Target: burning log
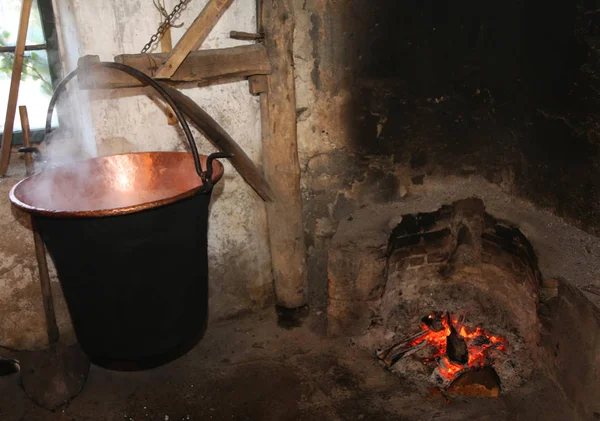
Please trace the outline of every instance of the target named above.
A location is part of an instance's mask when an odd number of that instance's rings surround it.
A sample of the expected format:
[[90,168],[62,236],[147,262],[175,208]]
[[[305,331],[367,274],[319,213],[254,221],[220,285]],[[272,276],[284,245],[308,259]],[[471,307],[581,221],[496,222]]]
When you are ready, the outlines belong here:
[[384,362],[389,368],[400,359],[413,353],[424,347],[427,343],[427,341],[423,341],[415,344],[415,342],[426,335],[428,331],[422,331],[405,339],[398,343],[393,345],[389,348],[377,350],[377,357]]
[[505,350],[506,343],[503,337],[488,334],[480,327],[469,329],[465,326],[466,314],[462,314],[455,318],[449,312],[434,312],[420,320],[422,331],[388,348],[377,351],[377,357],[390,367],[401,359],[416,352],[426,346],[431,346],[433,355],[422,359],[425,363],[434,359],[438,366],[436,371],[441,381],[446,384],[453,381],[469,370],[477,370],[486,364],[487,350],[493,348],[501,351]]
[[422,318],[421,321],[428,329],[434,332],[438,332],[444,329],[445,327],[443,323],[443,312],[434,312],[429,315]]
[[397,361],[414,353],[421,349],[427,345],[427,341],[426,340],[413,345],[408,347],[397,352],[393,352],[383,359],[383,361],[389,368],[397,362]]
[[435,360],[438,366],[438,373],[441,379],[445,381],[450,381],[452,380],[463,371],[467,370],[467,366],[450,361],[447,355],[440,356],[436,356]]
[[500,392],[500,379],[497,373],[492,367],[487,366],[482,368],[468,371],[460,375],[450,384],[446,390],[449,395],[459,396],[482,397],[498,397]]

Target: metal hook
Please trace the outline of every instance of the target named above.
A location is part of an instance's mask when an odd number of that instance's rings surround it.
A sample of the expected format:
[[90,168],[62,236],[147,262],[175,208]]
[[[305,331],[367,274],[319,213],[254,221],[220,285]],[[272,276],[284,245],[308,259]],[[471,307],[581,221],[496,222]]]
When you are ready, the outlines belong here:
[[201,189],[202,193],[212,190],[213,186],[212,180],[213,168],[212,163],[214,159],[221,158],[230,158],[234,156],[234,155],[230,153],[220,152],[216,152],[218,153],[213,153],[208,156],[206,162],[206,170],[202,171],[200,175],[203,185]]

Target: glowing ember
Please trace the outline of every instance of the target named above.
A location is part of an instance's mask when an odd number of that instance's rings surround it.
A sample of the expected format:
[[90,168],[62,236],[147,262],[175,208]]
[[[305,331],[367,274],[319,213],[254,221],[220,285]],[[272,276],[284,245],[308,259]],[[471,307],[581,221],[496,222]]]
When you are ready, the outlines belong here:
[[[414,346],[426,340],[428,344],[434,347],[437,351],[432,357],[438,364],[440,373],[446,380],[452,380],[456,377],[458,373],[468,368],[483,367],[487,358],[485,354],[488,349],[493,348],[503,351],[506,345],[504,337],[491,335],[487,333],[480,327],[470,331],[456,319],[450,315],[452,325],[464,340],[467,346],[468,352],[468,362],[465,366],[452,361],[446,353],[447,339],[451,332],[451,328],[446,314],[430,314],[421,325],[422,329],[428,333],[417,338],[410,342],[410,346]],[[434,328],[435,322],[437,322],[439,329]]]

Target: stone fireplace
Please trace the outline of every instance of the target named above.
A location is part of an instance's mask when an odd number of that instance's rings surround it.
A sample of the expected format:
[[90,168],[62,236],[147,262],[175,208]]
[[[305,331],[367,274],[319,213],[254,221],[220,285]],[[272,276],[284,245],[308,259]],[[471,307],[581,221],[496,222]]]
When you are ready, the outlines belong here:
[[[328,333],[335,336],[349,336],[356,345],[372,352],[382,367],[418,389],[434,391],[443,395],[497,396],[501,393],[514,394],[527,382],[536,382],[540,377],[564,375],[582,387],[588,397],[597,396],[600,390],[593,378],[598,369],[597,347],[599,339],[597,309],[586,298],[558,280],[544,277],[539,268],[537,255],[531,243],[515,224],[489,214],[482,199],[471,197],[444,205],[431,212],[403,213],[403,205],[393,204],[364,207],[342,221],[333,237],[328,259]],[[565,321],[570,320],[574,324],[565,331]],[[462,346],[464,355],[458,357],[456,349]],[[578,306],[585,310],[576,316]]]
[[[479,328],[481,337],[488,336],[486,351],[478,350],[475,344],[471,348],[473,360],[451,368],[459,371],[491,365],[499,375],[505,391],[524,383],[532,373],[532,352],[539,340],[541,327],[536,308],[542,291],[545,298],[558,292],[551,289],[545,290],[532,246],[517,228],[486,213],[483,202],[477,199],[465,199],[442,207],[434,212],[402,215],[397,219],[389,219],[390,214],[371,215],[366,222],[354,217],[348,220],[339,228],[329,255],[329,329],[332,334],[358,334],[362,345],[385,350],[418,332],[423,318],[453,321],[458,332],[464,326],[464,337]],[[450,360],[444,355],[436,362],[433,357],[438,350],[432,341],[427,348],[414,354],[412,360],[421,360],[416,364],[406,363],[407,358],[392,365],[392,369],[423,383],[445,383],[456,376],[448,375]],[[490,334],[499,339],[499,346],[494,346],[489,340]],[[388,226],[393,225],[387,236],[377,228]],[[437,368],[438,379],[427,380]],[[365,239],[364,232],[374,234],[376,238]],[[495,356],[486,356],[488,350]]]
[[294,49],[297,95],[298,133],[311,306],[328,317],[317,328],[368,350],[379,365],[416,389],[447,391],[451,381],[439,375],[448,351],[415,341],[427,328],[427,317],[444,318],[443,329],[456,330],[469,349],[474,344],[468,336],[480,329],[488,336],[501,337],[505,346],[488,346],[483,362],[463,364],[465,372],[490,366],[498,376],[500,395],[517,397],[545,377],[561,386],[567,400],[586,415],[600,411],[595,403],[600,393],[594,377],[598,375],[600,280],[596,243],[598,234],[600,159],[596,118],[600,55],[589,11],[597,2],[569,2],[511,1],[493,5],[474,2],[337,1],[317,0],[298,4]]

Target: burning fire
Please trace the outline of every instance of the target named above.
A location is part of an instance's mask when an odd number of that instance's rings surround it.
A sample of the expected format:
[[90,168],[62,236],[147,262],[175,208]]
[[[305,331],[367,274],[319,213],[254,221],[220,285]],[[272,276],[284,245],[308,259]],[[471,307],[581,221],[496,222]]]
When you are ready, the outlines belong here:
[[[503,337],[491,335],[485,332],[482,328],[478,327],[471,331],[464,326],[460,321],[448,314],[432,314],[423,319],[420,327],[427,333],[414,339],[410,343],[411,348],[412,347],[424,341],[429,345],[433,346],[437,351],[429,361],[434,359],[438,364],[440,374],[447,380],[453,380],[458,373],[468,368],[474,368],[481,367],[485,364],[486,358],[485,352],[492,347],[502,351],[505,350],[506,343]],[[468,362],[464,365],[451,360],[447,353],[447,348],[448,338],[454,328],[459,337],[463,339],[466,344],[468,352]],[[433,328],[436,323],[439,329]]]

